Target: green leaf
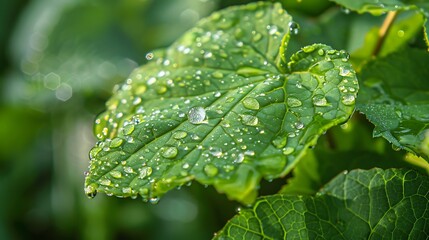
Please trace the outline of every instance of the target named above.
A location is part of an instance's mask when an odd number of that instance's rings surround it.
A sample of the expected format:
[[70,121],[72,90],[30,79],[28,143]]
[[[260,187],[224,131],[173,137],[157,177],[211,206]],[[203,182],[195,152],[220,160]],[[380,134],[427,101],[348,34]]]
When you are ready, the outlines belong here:
[[428,232],[424,230],[429,228],[429,178],[413,170],[403,170],[391,169],[387,170],[373,169],[371,170],[355,170],[348,173],[341,174],[335,178],[313,197],[292,196],[279,194],[260,198],[252,209],[246,209],[230,220],[224,228],[216,235],[214,239],[427,239],[429,236]]
[[420,0],[374,0],[366,1],[344,0],[331,0],[351,10],[356,11],[360,13],[369,12],[376,15],[384,13],[388,11],[419,11],[421,15],[425,18],[423,25],[425,34],[425,40],[428,47],[429,47],[429,37],[427,31],[429,24],[427,18],[429,15],[429,2]]
[[317,138],[332,126],[346,121],[353,111],[358,86],[355,73],[348,61],[348,54],[320,44],[306,47],[292,56],[290,62],[286,62],[285,53],[292,19],[278,4],[257,3],[244,6],[234,7],[218,12],[203,20],[167,49],[149,54],[153,59],[146,65],[134,71],[124,85],[117,88],[113,96],[107,103],[107,110],[96,119],[95,132],[100,141],[90,152],[91,161],[85,191],[91,197],[98,191],[122,197],[135,197],[140,194],[144,199],[155,200],[169,190],[195,179],[202,184],[213,185],[220,192],[225,192],[229,198],[246,203],[253,202],[257,194],[257,187],[262,177],[270,179],[286,175],[299,160],[308,147],[316,144]]
[[363,80],[361,86],[362,90],[357,101],[357,108],[361,113],[365,114],[369,121],[375,125],[374,134],[375,137],[382,136],[394,145],[396,149],[404,149],[410,152],[423,157],[428,161],[429,155],[423,150],[425,147],[423,141],[429,129],[429,88],[427,82],[429,58],[429,54],[425,51],[413,49],[405,49],[401,51],[387,56],[371,62],[363,68],[360,78]]
[[[354,169],[370,169],[376,167],[384,169],[393,168],[412,168],[424,173],[429,173],[429,168],[425,168],[419,165],[408,162],[396,156],[396,158],[387,154],[382,155],[375,152],[359,150],[336,152],[319,149],[308,152],[304,158],[297,164],[293,171],[293,177],[289,179],[287,184],[283,187],[279,193],[284,194],[310,195],[315,194],[326,184],[338,174],[344,171],[350,171]],[[426,163],[423,159],[420,163]]]
[[[408,43],[420,33],[422,24],[425,22],[424,18],[421,14],[411,11],[400,14],[397,18],[392,24],[389,31],[386,34],[384,42],[377,56],[385,56],[391,53],[396,51]],[[371,59],[379,39],[379,34],[381,23],[376,26],[372,26],[372,28],[366,33],[364,41],[360,48],[355,50],[350,54],[355,61],[364,62]]]

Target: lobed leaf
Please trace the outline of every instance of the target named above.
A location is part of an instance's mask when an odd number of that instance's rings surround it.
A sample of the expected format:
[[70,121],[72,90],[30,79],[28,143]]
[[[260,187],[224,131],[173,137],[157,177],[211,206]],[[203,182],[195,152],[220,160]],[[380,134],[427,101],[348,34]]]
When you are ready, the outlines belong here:
[[424,140],[428,133],[429,125],[429,88],[427,82],[429,58],[429,54],[425,51],[413,49],[406,49],[389,55],[371,62],[364,67],[360,76],[363,81],[361,85],[362,90],[357,103],[357,108],[361,113],[365,114],[369,121],[375,125],[373,136],[381,136],[390,141],[397,150],[403,149],[429,160],[429,156],[424,149],[428,146],[425,146]]
[[348,54],[320,44],[305,47],[286,61],[285,52],[293,23],[291,17],[278,4],[256,3],[244,6],[234,7],[218,12],[203,20],[167,49],[149,54],[149,63],[134,71],[124,84],[116,89],[113,96],[106,104],[107,110],[96,119],[95,134],[100,140],[90,153],[91,161],[84,191],[91,197],[98,191],[121,197],[141,197],[155,201],[167,191],[193,180],[215,187],[218,191],[226,193],[230,198],[246,203],[253,202],[257,194],[257,187],[262,177],[269,179],[286,175],[302,156],[308,147],[314,145],[320,135],[330,127],[346,121],[353,111],[358,86],[355,73],[348,61]]
[[243,210],[228,222],[224,228],[213,239],[368,239],[427,239],[429,235],[429,178],[413,170],[387,169],[389,170],[373,169],[371,170],[354,170],[337,176],[313,197],[305,197],[279,194],[260,198],[255,204],[253,208]]

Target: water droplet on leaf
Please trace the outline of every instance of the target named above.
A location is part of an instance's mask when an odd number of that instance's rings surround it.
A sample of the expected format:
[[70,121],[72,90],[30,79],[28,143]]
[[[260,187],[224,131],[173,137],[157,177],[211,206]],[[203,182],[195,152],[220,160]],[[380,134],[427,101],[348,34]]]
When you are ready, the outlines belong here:
[[248,97],[244,99],[242,103],[243,103],[244,107],[251,110],[258,110],[260,107],[259,103],[256,99],[251,97]]
[[204,173],[209,177],[213,177],[217,175],[219,171],[218,169],[215,165],[211,164],[207,164],[204,168]]
[[162,156],[169,159],[176,157],[178,153],[178,149],[175,147],[171,146],[169,147],[164,147],[162,151]]
[[345,105],[351,105],[355,103],[355,96],[351,94],[346,94],[348,95],[344,95],[342,98],[341,102]]
[[257,125],[259,121],[257,117],[252,115],[243,115],[245,114],[241,115],[240,114],[243,124],[250,126],[255,126]]
[[177,131],[173,134],[173,138],[179,140],[177,139],[182,139],[186,137],[188,135],[187,132],[183,131]]
[[133,124],[129,124],[123,127],[123,134],[125,135],[129,135],[134,131],[135,127]]
[[299,99],[290,97],[290,98],[287,99],[287,105],[290,107],[298,107],[302,105],[302,103]]
[[116,148],[120,146],[121,146],[122,142],[123,144],[123,139],[119,138],[115,138],[111,141],[110,146],[112,148]]
[[112,177],[117,178],[121,178],[122,177],[122,173],[118,171],[114,170],[109,173]]
[[98,184],[94,183],[89,184],[91,185],[86,186],[84,190],[86,195],[90,198],[94,198],[96,196],[97,192]]
[[200,107],[194,107],[190,109],[188,113],[188,119],[190,123],[195,124],[199,124],[203,123],[206,117],[206,113],[204,108]]

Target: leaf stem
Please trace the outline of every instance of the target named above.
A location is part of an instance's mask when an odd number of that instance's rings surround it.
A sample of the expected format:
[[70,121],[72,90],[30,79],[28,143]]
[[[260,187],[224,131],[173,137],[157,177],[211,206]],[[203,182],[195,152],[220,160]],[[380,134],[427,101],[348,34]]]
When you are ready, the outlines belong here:
[[379,30],[378,35],[378,40],[374,49],[372,56],[377,56],[380,51],[382,47],[386,37],[392,25],[398,14],[398,11],[390,11],[387,15],[384,21]]

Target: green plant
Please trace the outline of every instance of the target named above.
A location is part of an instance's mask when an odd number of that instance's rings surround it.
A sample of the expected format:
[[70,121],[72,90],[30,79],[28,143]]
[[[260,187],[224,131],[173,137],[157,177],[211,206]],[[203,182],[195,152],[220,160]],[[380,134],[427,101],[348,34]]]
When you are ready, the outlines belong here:
[[[429,158],[429,112],[427,83],[429,55],[422,40],[410,44],[421,32],[429,4],[392,3],[357,5],[352,1],[336,1],[353,10],[377,13],[393,10],[380,29],[369,31],[363,46],[350,56],[343,50],[336,50],[324,44],[311,44],[291,55],[287,49],[291,40],[292,48],[309,39],[294,39],[299,30],[298,25],[280,4],[258,3],[233,7],[213,13],[167,48],[147,54],[148,63],[135,70],[123,85],[115,87],[113,96],[106,104],[107,110],[98,116],[94,130],[99,141],[90,152],[91,163],[85,182],[85,192],[90,198],[100,192],[121,197],[140,197],[155,204],[164,193],[194,180],[202,184],[211,185],[231,199],[254,207],[243,210],[226,225],[215,237],[220,239],[339,238],[401,238],[424,239],[428,237],[429,192],[426,162]],[[263,179],[271,180],[286,177],[288,181],[278,194],[257,199],[259,183]],[[353,115],[355,107],[375,126],[373,137],[381,136],[393,145],[394,150],[407,150],[406,161],[402,152],[391,151],[382,140],[363,135],[361,131],[369,126],[361,116]],[[405,14],[394,23],[399,11]],[[414,26],[415,21],[421,21],[418,27]],[[333,127],[345,123],[341,128]],[[391,32],[396,28],[396,36]]]

